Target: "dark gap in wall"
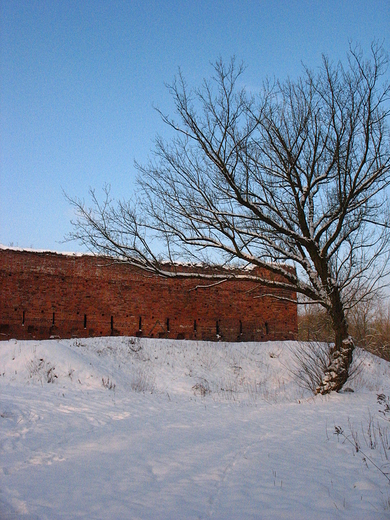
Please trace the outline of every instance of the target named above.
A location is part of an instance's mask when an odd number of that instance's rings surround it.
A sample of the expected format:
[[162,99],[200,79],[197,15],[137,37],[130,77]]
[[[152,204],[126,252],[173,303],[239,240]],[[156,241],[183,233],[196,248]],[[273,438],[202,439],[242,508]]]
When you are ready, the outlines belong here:
[[268,322],[265,322],[265,327],[266,333],[268,336],[269,332],[269,329]]
[[23,327],[25,324],[25,311],[23,311],[22,322]]
[[52,318],[52,325],[56,324],[55,323],[55,314],[53,311]]
[[239,330],[241,332],[239,332],[241,336],[243,333],[243,325],[241,320],[239,320]]
[[139,320],[139,331],[142,331],[142,318],[140,315]]
[[216,324],[216,335],[219,335],[219,322],[217,319]]
[[193,328],[194,332],[197,332],[197,323],[195,319],[194,322]]
[[87,327],[87,316],[88,315],[84,314],[84,329],[88,328]]
[[167,318],[166,323],[167,332],[170,332],[170,322],[169,318]]
[[114,319],[112,315],[111,317],[111,331],[113,331],[114,327]]

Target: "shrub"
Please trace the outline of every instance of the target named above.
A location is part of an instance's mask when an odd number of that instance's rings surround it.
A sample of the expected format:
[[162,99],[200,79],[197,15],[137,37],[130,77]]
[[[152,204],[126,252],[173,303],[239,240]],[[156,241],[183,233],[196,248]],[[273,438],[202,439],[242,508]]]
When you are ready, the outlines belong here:
[[50,362],[46,362],[43,358],[33,358],[28,364],[29,377],[32,379],[38,379],[42,384],[43,382],[50,383],[54,383],[58,377],[55,373],[55,368]]

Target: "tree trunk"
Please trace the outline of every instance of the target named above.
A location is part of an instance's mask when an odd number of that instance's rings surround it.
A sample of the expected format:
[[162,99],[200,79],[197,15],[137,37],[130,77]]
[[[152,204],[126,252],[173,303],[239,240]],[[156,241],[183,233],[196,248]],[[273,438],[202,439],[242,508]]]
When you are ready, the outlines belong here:
[[331,296],[332,308],[330,312],[331,317],[335,334],[335,344],[330,354],[329,364],[326,370],[322,381],[316,390],[317,393],[326,394],[332,391],[340,391],[347,380],[349,376],[349,369],[352,362],[352,356],[354,348],[354,344],[352,339],[348,333],[348,327],[344,311],[339,292],[335,289]]

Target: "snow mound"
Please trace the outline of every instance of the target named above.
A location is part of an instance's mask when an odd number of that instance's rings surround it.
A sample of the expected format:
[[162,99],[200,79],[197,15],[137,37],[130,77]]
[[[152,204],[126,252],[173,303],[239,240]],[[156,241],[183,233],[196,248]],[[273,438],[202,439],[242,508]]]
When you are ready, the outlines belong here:
[[[296,374],[296,362],[294,351],[301,345],[297,342],[237,343],[223,343],[143,339],[142,338],[98,338],[63,340],[31,341],[11,340],[3,343],[0,352],[0,373],[4,382],[19,384],[37,384],[52,383],[62,388],[97,389],[103,387],[127,392],[131,390],[161,394],[178,395],[208,395],[217,400],[254,401],[259,399],[271,402],[294,401],[310,397],[311,393],[303,387]],[[357,390],[387,392],[390,379],[389,364],[357,349],[355,355],[359,370],[347,387]]]
[[355,378],[348,382],[349,392],[313,397],[297,376],[295,351],[303,346],[297,342],[228,344],[128,338],[95,338],[66,340],[2,342],[0,350],[0,449],[1,469],[0,519],[60,520],[66,518],[95,519],[214,519],[227,520],[264,518],[275,519],[384,519],[390,516],[390,364],[357,349],[355,353]]

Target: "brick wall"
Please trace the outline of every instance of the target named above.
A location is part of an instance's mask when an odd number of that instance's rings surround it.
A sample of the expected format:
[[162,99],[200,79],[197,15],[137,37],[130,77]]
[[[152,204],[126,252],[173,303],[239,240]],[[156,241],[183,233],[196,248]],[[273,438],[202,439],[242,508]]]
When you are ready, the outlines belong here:
[[0,339],[39,339],[118,335],[209,340],[242,341],[257,341],[295,339],[297,334],[297,310],[295,304],[267,297],[258,298],[265,291],[270,291],[251,282],[229,281],[207,288],[196,288],[197,285],[207,285],[206,281],[166,279],[143,272],[125,264],[118,264],[104,258],[90,255],[69,255],[46,252],[22,251],[10,249],[0,249]]

